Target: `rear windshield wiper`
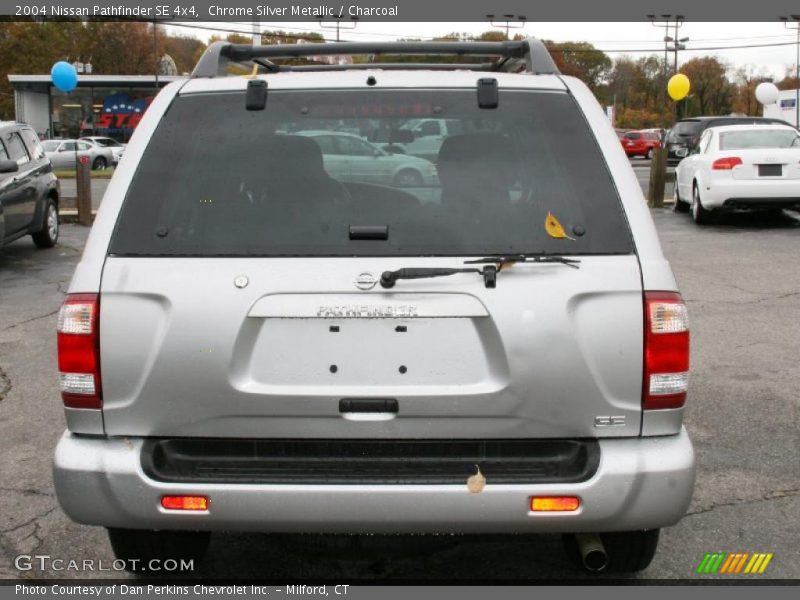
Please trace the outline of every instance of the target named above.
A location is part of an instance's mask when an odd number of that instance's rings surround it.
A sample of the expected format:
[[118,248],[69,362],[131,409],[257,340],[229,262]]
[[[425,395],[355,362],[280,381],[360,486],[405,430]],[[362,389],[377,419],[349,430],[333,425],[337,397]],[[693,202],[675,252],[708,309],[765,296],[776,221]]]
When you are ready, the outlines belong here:
[[562,256],[517,254],[515,255],[502,255],[486,257],[465,262],[465,264],[488,264],[482,268],[403,268],[392,271],[384,271],[381,276],[380,283],[383,288],[393,288],[398,279],[418,279],[448,276],[460,273],[475,273],[483,275],[486,288],[496,288],[497,273],[507,266],[517,263],[559,263],[578,269],[580,260]]
[[491,256],[473,260],[465,261],[465,264],[496,264],[499,272],[506,265],[510,265],[516,263],[560,263],[578,269],[581,261],[580,260],[557,255],[513,254],[515,255],[503,255]]
[[380,283],[383,288],[392,288],[398,279],[416,279],[448,276],[460,273],[475,273],[483,275],[485,285],[488,289],[496,287],[496,276],[498,269],[496,266],[487,266],[480,269],[478,268],[403,268],[392,271],[384,271],[381,276]]

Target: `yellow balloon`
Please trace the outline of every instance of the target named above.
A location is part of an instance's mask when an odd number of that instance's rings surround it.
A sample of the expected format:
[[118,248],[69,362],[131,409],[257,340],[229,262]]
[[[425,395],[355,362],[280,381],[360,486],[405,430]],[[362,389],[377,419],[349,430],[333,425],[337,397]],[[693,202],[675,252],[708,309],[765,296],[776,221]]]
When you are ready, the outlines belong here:
[[678,73],[670,78],[667,87],[668,94],[673,100],[678,101],[684,99],[689,94],[690,88],[690,82],[687,76],[681,73]]

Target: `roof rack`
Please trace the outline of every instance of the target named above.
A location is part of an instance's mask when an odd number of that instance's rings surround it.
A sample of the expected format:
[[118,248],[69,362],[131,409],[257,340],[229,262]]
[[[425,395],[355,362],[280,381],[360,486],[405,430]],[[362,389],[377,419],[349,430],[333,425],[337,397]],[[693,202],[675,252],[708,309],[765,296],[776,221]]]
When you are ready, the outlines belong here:
[[[517,41],[489,42],[365,42],[309,43],[256,46],[226,42],[216,42],[210,45],[201,57],[192,73],[191,78],[225,77],[229,75],[228,66],[232,64],[246,65],[252,62],[268,72],[299,71],[342,70],[372,68],[387,69],[425,69],[448,70],[460,69],[483,71],[522,72],[533,74],[558,74],[559,71],[544,44],[537,38],[529,38]],[[338,65],[286,65],[273,63],[271,59],[301,58],[332,55],[369,55],[371,61],[374,56],[394,56],[425,55],[490,57],[497,56],[496,60],[491,62],[446,64],[438,63],[369,63]]]

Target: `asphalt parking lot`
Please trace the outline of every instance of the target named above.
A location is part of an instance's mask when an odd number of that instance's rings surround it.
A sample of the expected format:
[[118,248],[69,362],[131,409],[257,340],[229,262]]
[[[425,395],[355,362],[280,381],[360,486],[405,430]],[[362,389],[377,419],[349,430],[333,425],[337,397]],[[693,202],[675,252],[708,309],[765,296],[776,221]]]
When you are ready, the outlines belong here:
[[[662,532],[660,548],[652,565],[639,578],[698,580],[695,570],[706,552],[774,552],[774,557],[764,577],[800,579],[800,519],[800,363],[800,288],[800,214],[786,212],[781,216],[741,214],[727,216],[715,224],[698,228],[687,215],[658,209],[653,212],[661,239],[689,308],[692,327],[692,380],[686,420],[698,457],[697,485],[689,513],[678,525]],[[119,577],[114,571],[86,572],[44,570],[18,571],[13,560],[20,554],[48,555],[54,558],[111,561],[113,557],[103,529],[70,523],[57,506],[50,477],[50,457],[64,426],[56,379],[55,317],[87,235],[87,228],[65,224],[58,247],[37,251],[28,237],[0,250],[0,546],[0,578],[71,577]],[[515,539],[499,538],[367,539],[354,549],[349,540],[313,537],[301,539],[256,533],[215,535],[208,558],[195,574],[215,578],[264,577],[293,582],[304,579],[351,580],[494,580],[558,579],[582,576],[563,559],[558,536],[548,535]]]

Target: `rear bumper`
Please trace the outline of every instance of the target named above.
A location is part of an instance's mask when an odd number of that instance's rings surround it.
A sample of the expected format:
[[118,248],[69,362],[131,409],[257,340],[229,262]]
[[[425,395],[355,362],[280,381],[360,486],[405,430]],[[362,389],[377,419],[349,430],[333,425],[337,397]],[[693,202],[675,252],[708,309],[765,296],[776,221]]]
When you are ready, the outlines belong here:
[[720,208],[767,208],[783,206],[787,207],[800,205],[800,180],[755,179],[751,180],[728,180],[706,182],[701,190],[701,199],[705,208],[713,209]]
[[[648,438],[600,439],[600,463],[593,477],[583,482],[560,484],[492,484],[490,479],[481,493],[471,494],[465,485],[409,485],[209,484],[160,482],[148,477],[142,469],[140,457],[143,439],[82,437],[66,432],[55,449],[54,480],[58,500],[65,513],[76,522],[103,526],[142,529],[239,530],[277,532],[414,533],[433,532],[465,533],[614,531],[658,528],[674,524],[684,516],[693,492],[695,473],[694,452],[688,435],[684,429],[678,435]],[[530,495],[577,495],[582,499],[581,509],[570,513],[532,513],[527,510]],[[209,511],[196,513],[169,511],[159,507],[162,494],[200,494],[209,496]]]

